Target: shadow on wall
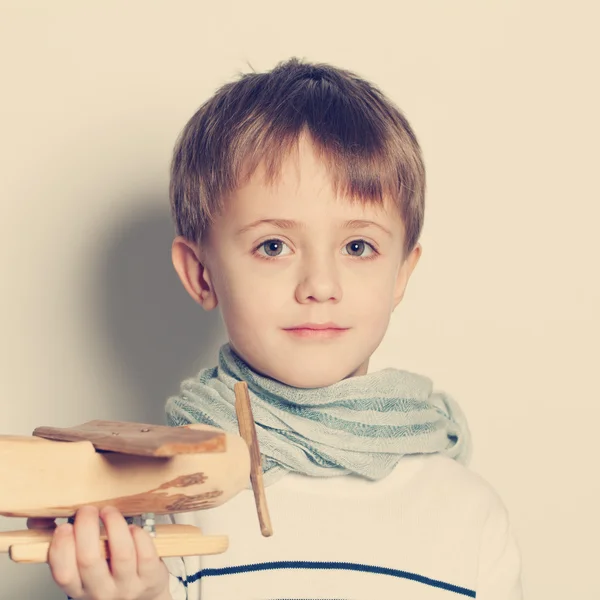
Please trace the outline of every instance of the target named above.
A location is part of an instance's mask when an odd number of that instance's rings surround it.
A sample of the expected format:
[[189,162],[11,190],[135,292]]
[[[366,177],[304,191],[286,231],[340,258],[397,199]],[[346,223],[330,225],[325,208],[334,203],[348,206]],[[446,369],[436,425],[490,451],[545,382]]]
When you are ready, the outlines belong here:
[[168,207],[164,205],[164,198],[144,198],[143,211],[123,216],[107,235],[97,267],[92,275],[92,316],[98,319],[99,329],[115,369],[128,383],[134,395],[127,407],[120,408],[121,415],[113,418],[161,424],[165,423],[164,404],[168,396],[178,393],[181,380],[195,374],[199,369],[215,365],[220,345],[226,341],[225,330],[217,310],[205,312],[185,291],[171,262],[171,244],[175,233]]
[[[149,196],[144,198],[144,211],[122,216],[97,245],[101,249],[88,273],[90,280],[85,287],[90,293],[88,308],[94,323],[96,342],[109,354],[107,362],[111,371],[125,382],[126,401],[113,400],[107,409],[110,419],[128,420],[161,424],[165,423],[164,404],[168,396],[178,393],[181,380],[194,374],[201,368],[215,365],[219,347],[226,340],[225,331],[217,311],[206,312],[188,296],[172,266],[170,252],[174,231],[167,206],[163,208],[163,199]],[[47,600],[64,600],[65,596],[53,582],[47,565],[29,565],[22,571],[6,559],[0,566],[3,583],[0,587],[0,600],[12,600],[16,598],[43,598]],[[10,528],[21,528],[26,526],[23,520],[17,523],[11,522]]]

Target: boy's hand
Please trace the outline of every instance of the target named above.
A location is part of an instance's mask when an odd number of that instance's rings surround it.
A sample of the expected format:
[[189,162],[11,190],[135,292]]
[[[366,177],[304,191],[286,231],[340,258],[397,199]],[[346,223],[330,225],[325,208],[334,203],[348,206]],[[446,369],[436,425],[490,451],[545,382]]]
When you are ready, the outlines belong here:
[[[73,600],[160,600],[168,598],[169,575],[166,567],[158,555],[149,533],[136,526],[129,526],[119,511],[111,507],[104,507],[99,513],[97,507],[85,506],[78,510],[74,524],[61,524],[55,530],[49,550],[48,561],[54,581]],[[100,553],[100,537],[99,516],[101,517],[107,534],[110,560],[103,559]]]

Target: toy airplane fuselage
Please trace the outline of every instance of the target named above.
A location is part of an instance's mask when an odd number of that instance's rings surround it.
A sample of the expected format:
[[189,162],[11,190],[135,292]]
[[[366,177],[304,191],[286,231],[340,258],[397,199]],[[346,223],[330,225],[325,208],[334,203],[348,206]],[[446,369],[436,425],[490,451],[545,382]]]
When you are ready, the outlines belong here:
[[[32,436],[0,436],[0,515],[15,517],[70,517],[83,505],[114,505],[126,517],[145,513],[164,514],[211,508],[226,502],[249,484],[250,460],[248,446],[240,436],[229,434],[205,425],[190,425],[180,428],[174,428],[136,423],[93,421],[72,429],[37,428]],[[71,437],[72,441],[57,441]]]

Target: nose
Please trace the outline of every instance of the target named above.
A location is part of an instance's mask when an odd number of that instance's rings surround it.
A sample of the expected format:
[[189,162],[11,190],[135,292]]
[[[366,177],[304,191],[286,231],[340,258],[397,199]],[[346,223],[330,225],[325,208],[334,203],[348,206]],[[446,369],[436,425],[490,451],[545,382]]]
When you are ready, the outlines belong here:
[[296,290],[296,300],[303,304],[313,302],[325,302],[330,301],[338,303],[342,297],[342,290],[338,271],[335,261],[327,261],[321,257],[311,261],[306,261],[303,267]]

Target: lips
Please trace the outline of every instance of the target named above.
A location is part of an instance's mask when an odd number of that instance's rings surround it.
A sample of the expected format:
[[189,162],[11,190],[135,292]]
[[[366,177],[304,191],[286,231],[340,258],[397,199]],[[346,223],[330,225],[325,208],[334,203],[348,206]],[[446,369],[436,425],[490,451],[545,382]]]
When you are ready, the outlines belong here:
[[286,328],[283,330],[294,338],[298,339],[319,341],[330,340],[334,340],[345,335],[349,328],[345,328],[331,322],[327,323],[305,323]]
[[333,330],[337,330],[341,331],[349,329],[336,324],[332,322],[325,323],[305,323],[293,326],[294,327],[284,328],[287,330],[311,330],[316,331]]

